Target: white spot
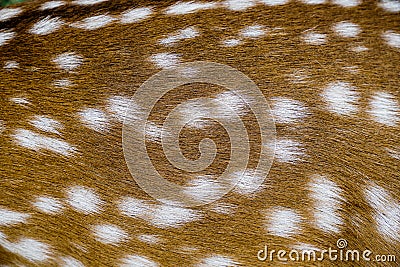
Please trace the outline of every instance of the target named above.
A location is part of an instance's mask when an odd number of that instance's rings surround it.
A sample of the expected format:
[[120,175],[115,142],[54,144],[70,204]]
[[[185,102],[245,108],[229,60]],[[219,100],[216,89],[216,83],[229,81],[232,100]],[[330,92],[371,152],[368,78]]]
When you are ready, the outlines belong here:
[[400,148],[396,150],[387,148],[388,149],[386,149],[389,155],[395,159],[400,160]]
[[74,4],[83,6],[92,5],[98,4],[109,0],[76,0],[71,2]]
[[288,208],[280,207],[276,207],[267,214],[268,219],[266,225],[268,233],[278,236],[287,238],[295,235],[300,234],[301,229],[300,224],[302,220],[301,216],[297,214],[294,210]]
[[326,34],[323,34],[311,31],[307,31],[309,32],[304,33],[302,37],[305,43],[312,45],[322,45],[326,43]]
[[5,129],[5,125],[3,121],[1,119],[0,122],[0,133],[2,133]]
[[301,0],[303,3],[311,5],[323,4],[327,1],[325,0]]
[[240,35],[245,38],[257,38],[262,36],[266,34],[265,33],[264,26],[258,25],[253,25],[251,26],[246,27],[241,31]]
[[[196,100],[193,101],[185,105],[180,111],[180,115],[183,123],[186,123],[187,127],[198,128],[202,128],[209,125],[210,121],[209,122],[208,118],[221,119],[230,119],[235,116],[245,115],[249,110],[246,104],[251,105],[252,101],[249,97],[245,96],[244,98],[240,97],[234,93],[227,91],[216,95],[215,98],[215,106],[211,107],[203,104]],[[229,106],[229,109],[226,107]]]
[[241,44],[241,40],[240,39],[236,39],[232,38],[234,39],[228,39],[223,41],[223,45],[227,47],[233,47],[238,45]]
[[21,97],[13,97],[15,98],[11,98],[10,101],[15,103],[16,104],[21,105],[25,105],[30,104],[29,100],[27,98]]
[[180,55],[172,53],[160,53],[152,56],[151,59],[156,65],[158,68],[162,68],[167,69],[172,68],[176,66],[180,63]]
[[182,246],[178,247],[175,251],[179,253],[190,254],[188,253],[192,254],[198,251],[199,251],[199,249],[195,247],[189,246]]
[[218,183],[218,181],[207,176],[202,176],[204,177],[199,177],[191,181],[189,185],[184,189],[184,193],[192,198],[202,202],[210,202],[214,201],[219,198],[223,191],[223,187]]
[[182,40],[186,39],[190,39],[195,37],[199,35],[199,31],[194,27],[188,27],[178,31],[178,32],[165,38],[160,40],[159,43],[167,46],[172,45]]
[[108,15],[96,15],[98,16],[94,16],[86,18],[78,22],[77,22],[70,24],[70,26],[82,29],[89,30],[93,30],[98,29],[104,27],[112,22],[116,20],[116,19]]
[[19,68],[19,63],[15,61],[8,61],[4,64],[4,68],[7,69],[14,69]]
[[108,119],[105,113],[102,111],[98,109],[92,108],[86,108],[78,113],[83,124],[87,127],[98,132],[103,132],[107,130],[108,128]]
[[384,124],[388,126],[396,126],[400,119],[400,107],[398,102],[392,94],[384,92],[376,92],[372,97],[369,104],[371,108],[367,111],[373,119],[377,122]]
[[149,216],[154,205],[152,205],[143,200],[141,200],[133,198],[125,198],[119,203],[118,207],[122,214],[130,217],[137,218],[146,218]]
[[350,38],[351,37],[356,37],[361,31],[360,27],[356,24],[351,22],[345,21],[341,21],[343,22],[339,22],[333,25],[333,31],[338,35],[342,37]]
[[141,8],[137,8],[131,9],[126,11],[121,14],[120,22],[124,24],[133,23],[141,21],[148,18],[152,15],[153,12],[151,8],[147,7],[143,7]]
[[96,213],[100,213],[101,207],[104,203],[97,195],[93,190],[80,186],[74,186],[69,188],[67,194],[68,198],[68,202],[71,207],[77,211],[85,214]]
[[283,5],[288,3],[290,1],[288,0],[259,0],[260,2],[266,4],[264,5],[272,6]]
[[215,255],[213,256],[212,256],[202,259],[201,263],[197,264],[196,267],[236,267],[240,264],[229,257],[220,255]]
[[65,78],[63,79],[59,79],[54,81],[53,84],[54,86],[62,88],[66,88],[71,86],[72,84],[72,83],[69,79]]
[[237,206],[237,205],[226,203],[218,203],[214,204],[211,204],[210,209],[210,211],[214,211],[213,212],[225,215],[233,214],[236,212]]
[[253,0],[245,0],[247,1],[239,0],[226,0],[224,3],[226,7],[230,10],[237,11],[243,11],[256,5],[256,2]]
[[61,263],[62,261],[61,267],[84,267],[83,263],[82,263],[76,259],[72,257],[68,256],[61,258]]
[[169,7],[165,10],[165,13],[169,15],[182,15],[197,12],[201,10],[204,10],[214,8],[218,6],[217,3],[213,2],[200,2],[190,1],[188,2],[179,2]]
[[159,267],[159,264],[152,260],[146,257],[138,255],[131,255],[133,256],[128,256],[123,259],[121,264],[120,267]]
[[357,103],[359,99],[359,93],[357,92],[355,87],[350,84],[346,82],[336,81],[328,84],[324,91],[321,95],[326,102],[330,111],[342,115],[351,115],[357,111]]
[[46,244],[32,239],[26,238],[22,238],[18,241],[13,243],[0,239],[0,245],[4,248],[13,253],[25,258],[26,259],[33,262],[42,262],[49,259],[51,254],[50,247]]
[[180,111],[180,115],[182,122],[187,123],[186,126],[193,128],[197,128],[199,129],[205,127],[209,125],[209,121],[205,119],[208,118],[213,118],[215,114],[214,113],[211,109],[195,101],[187,105],[181,110]]
[[163,127],[164,126],[160,126],[152,122],[148,121],[147,121],[146,125],[145,134],[147,139],[154,142],[159,142],[162,140],[162,136],[164,135],[168,135],[168,132],[165,131]]
[[16,34],[13,31],[9,30],[0,30],[0,46],[4,45],[5,44],[10,40],[14,38]]
[[151,223],[157,227],[164,228],[178,227],[190,222],[200,219],[202,216],[196,211],[192,209],[173,206],[164,204],[158,206],[153,212],[151,220],[150,219]]
[[63,128],[63,125],[59,122],[55,120],[45,116],[35,115],[33,119],[31,121],[30,119],[30,124],[42,131],[58,134],[60,134],[59,130]]
[[22,13],[22,9],[20,8],[2,8],[4,9],[0,9],[0,22],[8,20],[14,17],[20,15],[18,14]]
[[164,204],[161,205],[151,204],[145,201],[132,198],[125,198],[120,202],[119,207],[121,213],[127,216],[135,218],[139,218],[145,220],[149,222],[157,227],[163,228],[178,227],[184,224],[201,218],[200,214],[194,210],[187,208],[166,205]]
[[381,0],[378,5],[385,10],[389,12],[400,12],[400,1],[396,0]]
[[294,141],[290,139],[285,139],[281,138],[276,140],[275,144],[268,145],[270,149],[273,149],[273,145],[275,145],[275,153],[274,158],[278,161],[282,163],[291,163],[293,164],[299,161],[301,161],[303,156],[305,156],[304,150],[302,147],[301,143]]
[[365,189],[365,197],[369,204],[374,210],[374,216],[377,228],[380,234],[385,238],[390,241],[400,241],[400,205],[398,201],[392,197],[388,191],[377,185],[373,184]]
[[363,52],[370,50],[368,48],[362,45],[358,45],[360,46],[357,46],[350,48],[350,52],[351,51],[358,53]]
[[327,233],[339,233],[340,229],[340,226],[344,224],[342,217],[340,215],[339,211],[341,208],[343,201],[343,197],[341,196],[342,190],[338,187],[336,183],[330,180],[323,176],[315,176],[309,183],[310,196],[313,200],[313,210],[315,221],[316,227],[323,231]]
[[118,120],[118,121],[123,122],[128,114],[128,110],[129,110],[131,115],[135,118],[139,118],[141,113],[140,108],[134,101],[127,97],[123,96],[113,96],[108,99],[107,109],[111,114],[112,116]]
[[47,10],[56,8],[62,6],[66,4],[66,2],[62,1],[49,1],[44,3],[40,6],[40,8],[38,9],[43,10]]
[[43,19],[35,23],[29,31],[30,33],[40,35],[46,35],[51,33],[59,29],[64,23],[59,17],[52,18],[48,16]]
[[140,234],[142,235],[138,235],[137,238],[139,240],[142,242],[152,245],[157,244],[161,242],[161,240],[157,235],[145,234]]
[[226,109],[226,105],[230,107],[237,115],[244,115],[248,112],[247,105],[251,106],[252,102],[250,99],[245,99],[230,91],[226,91],[216,95],[215,98],[218,102],[223,103],[225,104],[221,106],[217,112],[223,116],[227,116],[229,117],[231,116],[230,112],[227,113]]
[[[396,33],[393,31],[389,30],[389,31],[384,32],[382,36],[383,38],[389,46],[391,46],[395,48],[400,48],[400,33]],[[1,35],[0,37],[0,44],[1,42]]]
[[34,207],[45,213],[51,214],[55,214],[59,212],[63,209],[63,207],[62,203],[58,200],[54,198],[48,197],[38,197],[33,204]]
[[234,187],[234,191],[240,194],[246,195],[250,195],[255,193],[261,190],[262,189],[262,185],[265,179],[265,177],[263,177],[258,174],[253,170],[248,169],[243,172],[244,171],[238,171],[231,174],[231,180],[234,181],[238,181]]
[[53,58],[53,62],[57,64],[59,68],[69,71],[71,71],[75,69],[80,66],[83,62],[83,58],[73,52],[67,52],[57,56],[54,60]]
[[97,241],[101,242],[105,244],[115,244],[113,245],[120,243],[124,241],[128,238],[128,234],[125,231],[118,227],[114,225],[109,224],[105,224],[103,225],[97,225],[93,227],[93,233]]
[[25,223],[28,218],[30,218],[30,215],[28,214],[23,213],[9,210],[7,209],[0,208],[0,226],[8,226],[17,224],[21,223]]
[[284,124],[300,122],[303,118],[307,116],[307,110],[304,106],[302,102],[282,97],[271,98],[273,102],[271,111],[273,115],[276,122],[279,123],[284,123]]
[[35,150],[45,149],[65,156],[69,156],[77,151],[75,148],[66,142],[60,139],[48,137],[40,134],[35,133],[29,130],[21,129],[17,129],[14,135],[15,140],[20,146]]
[[361,4],[361,0],[332,0],[333,4],[339,5],[343,7],[354,7],[360,4]]

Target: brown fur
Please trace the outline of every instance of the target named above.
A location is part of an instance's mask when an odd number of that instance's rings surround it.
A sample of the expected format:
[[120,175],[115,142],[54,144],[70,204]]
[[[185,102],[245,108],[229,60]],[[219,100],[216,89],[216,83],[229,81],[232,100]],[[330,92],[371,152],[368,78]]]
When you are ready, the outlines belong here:
[[[46,1],[38,0],[19,5],[24,9],[22,14],[0,24],[0,28],[13,29],[18,35],[7,44],[0,47],[0,64],[13,59],[19,63],[18,69],[0,71],[0,115],[6,129],[0,134],[1,145],[0,207],[32,215],[26,223],[0,229],[11,242],[23,236],[42,241],[52,247],[52,258],[44,263],[31,262],[0,247],[0,263],[11,266],[61,266],[58,257],[69,254],[87,266],[118,266],[120,259],[129,254],[139,254],[152,259],[162,266],[190,266],[213,254],[229,256],[244,266],[397,266],[393,263],[311,262],[259,262],[256,254],[266,244],[277,249],[290,247],[299,242],[310,244],[318,248],[335,247],[337,239],[345,238],[353,249],[370,249],[377,253],[392,253],[400,259],[400,243],[386,241],[376,228],[373,211],[363,195],[363,189],[372,182],[386,189],[399,203],[400,189],[399,160],[390,156],[386,149],[399,150],[399,126],[389,127],[373,121],[367,113],[369,101],[376,90],[390,93],[400,100],[399,85],[399,49],[388,47],[381,38],[382,31],[400,29],[400,13],[389,13],[377,7],[377,2],[365,1],[353,9],[330,4],[312,6],[293,1],[285,5],[272,7],[260,5],[238,12],[217,8],[179,16],[167,16],[161,12],[176,1],[111,1],[87,7],[67,5],[49,11],[39,11],[38,7]],[[131,196],[141,199],[152,199],[136,185],[126,166],[121,145],[121,123],[113,120],[108,130],[99,133],[82,125],[77,114],[85,107],[106,107],[108,97],[115,95],[132,96],[137,88],[159,70],[150,60],[151,55],[162,52],[180,53],[184,62],[200,60],[217,62],[234,67],[248,76],[257,84],[268,101],[274,97],[285,97],[300,101],[306,105],[309,115],[295,124],[276,124],[277,136],[299,141],[306,155],[294,164],[275,161],[261,191],[251,197],[230,193],[219,201],[237,205],[234,215],[225,215],[212,212],[208,206],[195,208],[204,212],[204,218],[177,228],[161,229],[141,220],[123,216],[116,207],[122,197]],[[339,213],[345,224],[340,227],[340,234],[327,234],[314,227],[313,206],[308,184],[314,175],[324,175],[341,187],[345,201]],[[28,121],[35,115],[47,115],[62,123],[61,138],[79,150],[71,157],[61,156],[46,150],[34,151],[17,145],[12,137],[16,129],[36,130]],[[132,24],[112,23],[105,27],[91,31],[66,26],[48,35],[32,35],[28,31],[37,20],[48,15],[57,16],[70,23],[98,14],[118,16],[122,11],[135,7],[153,6],[155,14],[144,21]],[[48,215],[35,211],[31,205],[35,197],[45,195],[65,200],[67,187],[81,185],[93,189],[105,203],[100,213],[84,215],[68,207],[56,215]],[[352,116],[340,116],[329,111],[320,96],[326,85],[337,80],[343,80],[357,87],[360,94],[357,113]],[[222,154],[204,173],[221,174],[229,158],[229,135],[216,126],[208,131],[183,131],[181,136],[183,155],[193,159],[199,156],[198,143],[202,138],[219,133],[215,139]],[[203,96],[210,97],[226,89],[202,84],[193,84],[169,92],[154,109],[153,121],[161,121],[175,105],[186,99]],[[288,238],[274,236],[266,230],[269,213],[276,205],[293,209],[303,218],[301,234]],[[305,45],[300,36],[311,27],[321,32],[331,32],[332,24],[345,20],[358,24],[363,31],[351,40],[329,34],[329,41],[323,46]],[[129,234],[131,238],[117,246],[103,244],[93,238],[90,226],[103,223],[116,224]],[[271,30],[263,38],[246,40],[241,46],[225,48],[219,44],[225,38],[237,35],[243,27],[254,24],[266,25]],[[159,144],[149,143],[148,151],[162,175],[171,181],[183,183],[181,173],[168,164]],[[158,44],[158,40],[187,26],[196,26],[202,34],[194,39],[184,40],[171,48]],[[83,56],[85,62],[74,72],[59,70],[51,59],[70,50]],[[255,118],[250,116],[243,118],[250,129],[253,144],[250,165],[254,166],[259,146]],[[159,244],[149,245],[136,239],[138,234],[155,234],[163,240]],[[291,82],[293,71],[304,69],[309,77],[300,83]],[[73,84],[68,88],[59,88],[53,85],[54,80],[69,78]],[[369,50],[362,53],[349,52],[349,48],[358,44],[368,46]],[[26,97],[31,104],[17,105],[9,100],[14,97]],[[352,73],[347,67],[357,66],[358,72]],[[183,173],[185,180],[193,174]],[[60,138],[57,134],[44,135]]]

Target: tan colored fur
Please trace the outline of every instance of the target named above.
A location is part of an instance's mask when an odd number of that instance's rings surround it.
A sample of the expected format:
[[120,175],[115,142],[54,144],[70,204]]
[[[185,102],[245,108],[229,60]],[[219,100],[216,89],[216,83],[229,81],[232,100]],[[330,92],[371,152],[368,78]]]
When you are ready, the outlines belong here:
[[[11,60],[19,63],[18,69],[0,69],[0,117],[4,128],[0,135],[0,208],[20,212],[31,216],[25,222],[0,228],[8,242],[16,242],[23,236],[48,244],[50,253],[48,259],[42,262],[31,261],[0,246],[0,263],[6,266],[62,266],[62,257],[73,257],[86,266],[119,266],[126,255],[142,255],[163,266],[194,266],[209,256],[222,255],[230,258],[240,266],[398,266],[400,259],[400,231],[398,240],[387,239],[377,228],[376,213],[366,199],[364,191],[374,185],[386,190],[395,203],[400,204],[399,165],[400,145],[399,122],[392,126],[376,122],[369,112],[372,99],[376,92],[388,92],[400,103],[400,49],[387,44],[382,34],[387,31],[400,32],[400,12],[387,12],[374,1],[364,1],[353,8],[333,4],[309,5],[295,0],[283,5],[271,6],[260,3],[241,11],[230,10],[220,2],[221,7],[203,10],[183,15],[168,15],[164,11],[176,1],[108,1],[95,5],[81,6],[70,3],[51,10],[38,10],[45,1],[38,0],[15,6],[24,9],[20,15],[0,23],[0,29],[10,29],[16,33],[15,37],[0,47],[0,66]],[[292,163],[276,159],[261,189],[253,194],[230,193],[215,203],[194,209],[202,217],[177,227],[159,227],[142,218],[132,218],[121,213],[118,205],[126,196],[157,203],[137,186],[125,163],[121,142],[122,123],[115,118],[108,108],[110,96],[132,97],[139,86],[160,70],[151,57],[159,53],[177,53],[182,62],[201,60],[226,64],[241,71],[255,82],[274,110],[274,98],[281,97],[298,101],[305,107],[304,116],[289,123],[276,122],[277,140],[293,140],[299,144],[300,153]],[[272,249],[289,249],[301,243],[322,249],[335,246],[339,238],[347,239],[350,248],[397,255],[398,263],[354,262],[325,261],[321,262],[260,262],[256,253],[267,244]],[[333,182],[341,189],[342,200],[338,213],[343,220],[337,232],[324,232],[316,226],[315,207],[310,186],[320,175]],[[229,136],[220,126],[215,124],[206,131],[186,129],[181,133],[182,153],[192,160],[199,156],[198,142],[205,137],[214,138],[221,153],[210,167],[199,174],[221,174],[229,159]],[[165,95],[155,107],[151,120],[160,123],[174,106],[193,97],[213,97],[227,89],[205,84],[191,84],[174,90]],[[333,113],[323,98],[324,89],[338,81],[343,81],[357,88],[356,112],[348,115]],[[65,141],[76,149],[68,156],[43,148],[35,150],[18,145],[14,138],[19,128]],[[288,237],[277,236],[267,230],[275,207],[289,208],[301,216],[300,231]],[[98,212],[82,213],[71,207],[68,201],[68,191],[73,185],[91,189],[102,201]],[[148,142],[148,152],[161,175],[172,181],[183,184],[196,174],[179,172],[168,164],[159,142]],[[117,244],[103,244],[93,236],[93,226],[102,224],[116,225],[129,236]],[[47,16],[59,17],[66,23],[52,33],[41,35],[29,33],[34,23]],[[97,132],[81,121],[79,113],[88,108],[98,109],[107,116],[107,123]],[[70,26],[85,18],[106,13],[116,20],[99,29],[87,30]],[[152,15],[138,22],[127,24],[119,23],[122,12],[135,7],[153,7]],[[240,38],[242,43],[233,47],[224,47],[224,40],[238,38],[242,29],[254,25],[265,25],[265,35],[258,38]],[[249,129],[252,146],[249,167],[253,169],[260,144],[256,122],[251,114],[243,117]],[[48,214],[38,211],[32,204],[40,195],[58,199],[63,207],[59,213]],[[40,131],[29,122],[37,115],[48,116],[64,125],[55,133]],[[158,41],[190,26],[196,27],[200,34],[194,38],[182,40],[171,46],[162,45]],[[82,58],[82,64],[73,70],[60,70],[54,60],[59,54],[74,52]],[[362,31],[354,38],[339,37],[331,28],[340,21],[350,21],[358,25]],[[326,43],[321,45],[305,44],[303,37],[309,30],[326,34]],[[144,243],[137,237],[144,234],[155,235],[160,240],[153,244]],[[212,208],[219,203],[228,205],[228,214],[218,213]],[[56,80],[68,79],[71,85],[64,87],[55,85]],[[359,45],[369,49],[363,52],[350,51]],[[16,104],[13,98],[25,98],[29,103]]]

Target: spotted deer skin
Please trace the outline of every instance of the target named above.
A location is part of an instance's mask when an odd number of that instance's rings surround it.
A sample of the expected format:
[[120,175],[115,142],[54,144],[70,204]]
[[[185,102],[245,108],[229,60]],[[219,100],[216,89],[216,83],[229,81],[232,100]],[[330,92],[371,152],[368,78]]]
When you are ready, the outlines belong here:
[[[400,266],[400,2],[396,0],[221,0],[211,1],[35,0],[0,9],[0,266],[138,266],[143,267],[172,266]],[[180,105],[179,115],[184,124],[175,141],[184,158],[193,162],[202,157],[203,140],[212,140],[216,150],[215,158],[203,169],[185,171],[174,165],[164,150],[162,140],[172,135],[164,126],[167,117]],[[161,178],[182,186],[185,196],[204,201],[204,205],[188,206],[166,201],[147,192],[138,180],[145,177],[149,168],[155,168]],[[169,84],[168,72],[196,82],[181,84],[156,99],[156,87],[148,86],[141,102],[137,101],[141,88],[155,77],[165,77],[160,86]],[[303,251],[312,251],[319,255],[330,248],[344,252],[349,250],[370,251],[371,255],[360,255],[359,261],[342,258],[300,259]],[[249,161],[243,167],[227,175],[237,182],[223,195],[218,179],[237,155]],[[140,149],[125,139],[139,124],[144,126],[144,149],[151,163],[143,164],[142,157],[128,158]],[[236,95],[232,90],[245,76],[261,101]],[[228,122],[241,121],[248,136],[240,141],[236,132],[240,127],[225,128],[222,121]],[[258,119],[261,113],[270,116],[268,131],[272,135],[263,139],[263,130]],[[265,173],[256,170],[263,150],[271,152]],[[217,83],[198,82],[204,64]],[[232,80],[233,88],[221,87],[225,77],[217,71],[219,66],[230,70],[227,80]],[[200,102],[209,98],[216,109],[204,109]],[[248,154],[235,154],[232,149],[248,145]],[[169,198],[167,189],[152,186]],[[142,111],[154,99],[147,115]]]

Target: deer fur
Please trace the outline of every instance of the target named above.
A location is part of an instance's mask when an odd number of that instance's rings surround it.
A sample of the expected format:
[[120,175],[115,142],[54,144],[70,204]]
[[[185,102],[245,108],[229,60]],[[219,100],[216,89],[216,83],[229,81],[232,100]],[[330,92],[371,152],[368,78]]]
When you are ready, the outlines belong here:
[[[395,0],[279,0],[151,1],[93,0],[53,1],[36,0],[0,9],[0,138],[1,142],[0,209],[0,266],[210,266],[398,266],[400,259],[400,64],[400,3]],[[250,104],[244,105],[221,86],[201,83],[183,85],[168,92],[156,104],[147,120],[146,143],[148,155],[161,176],[170,181],[187,187],[186,194],[205,199],[220,189],[214,180],[228,167],[231,146],[229,133],[215,120],[200,120],[182,129],[179,138],[180,148],[186,159],[195,160],[200,157],[199,144],[205,137],[214,140],[218,153],[212,164],[199,172],[185,172],[173,166],[164,154],[160,139],[164,118],[179,104],[199,97],[217,99],[239,114],[249,134],[250,153],[247,168],[232,191],[212,203],[196,207],[182,207],[163,203],[149,196],[136,182],[129,170],[124,157],[122,134],[127,108],[140,107],[132,99],[139,87],[158,71],[178,68],[183,62],[208,61],[227,65],[243,73],[257,85],[268,103],[275,125],[274,160],[267,176],[249,175],[256,165],[261,146],[259,128]],[[397,262],[277,260],[257,259],[266,250],[310,250],[338,249],[338,239],[347,240],[347,249],[371,250],[374,254],[396,255]],[[203,111],[197,105],[188,105],[182,116],[188,118]],[[185,75],[197,75],[186,68]]]

